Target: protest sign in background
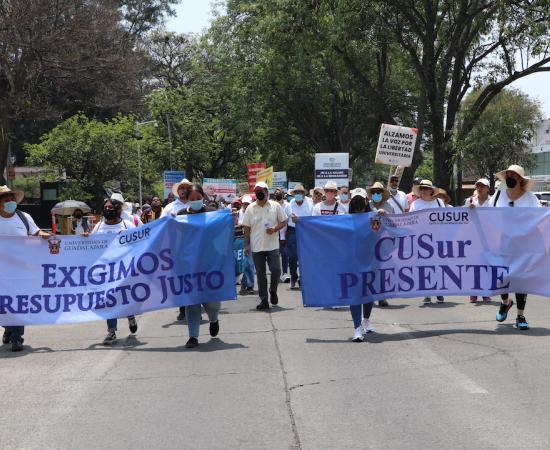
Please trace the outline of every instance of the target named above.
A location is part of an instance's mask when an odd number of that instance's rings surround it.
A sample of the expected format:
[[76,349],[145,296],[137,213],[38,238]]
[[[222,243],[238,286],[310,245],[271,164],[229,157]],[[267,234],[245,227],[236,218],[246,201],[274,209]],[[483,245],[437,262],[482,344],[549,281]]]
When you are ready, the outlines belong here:
[[287,175],[286,171],[282,171],[284,172],[273,172],[273,178],[272,189],[273,191],[278,188],[282,189],[287,190]]
[[380,133],[375,161],[376,163],[406,167],[411,166],[418,130],[415,128],[402,127],[394,125],[382,124]]
[[247,164],[247,179],[249,187],[249,192],[253,192],[254,187],[256,183],[256,176],[259,171],[266,168],[266,162],[263,162],[259,163]]
[[222,199],[228,201],[234,201],[237,196],[237,181],[233,179],[220,179],[204,178],[203,181],[203,189],[210,199],[218,201]]
[[272,188],[273,182],[273,168],[271,165],[271,167],[258,171],[256,175],[256,182],[264,182],[269,186],[267,187]]
[[179,182],[186,177],[186,171],[164,171],[164,186],[163,190],[164,198],[165,200],[171,191],[174,184]]
[[315,186],[323,187],[328,180],[336,182],[338,186],[349,186],[349,153],[317,153],[315,156]]
[[404,297],[422,297],[434,295],[487,296],[510,292],[528,293],[550,296],[550,278],[548,274],[550,259],[550,212],[542,208],[479,208],[455,208],[449,209],[426,210],[398,215],[379,216],[375,213],[319,217],[302,217],[296,226],[303,301],[305,306],[330,306],[358,304],[381,299]]
[[21,325],[67,323],[130,316],[154,310],[211,301],[233,300],[236,296],[235,287],[234,232],[232,215],[226,210],[211,213],[166,217],[134,229],[129,229],[119,234],[92,235],[88,238],[77,236],[55,236],[46,241],[37,237],[0,236],[4,256],[0,260],[0,325]]

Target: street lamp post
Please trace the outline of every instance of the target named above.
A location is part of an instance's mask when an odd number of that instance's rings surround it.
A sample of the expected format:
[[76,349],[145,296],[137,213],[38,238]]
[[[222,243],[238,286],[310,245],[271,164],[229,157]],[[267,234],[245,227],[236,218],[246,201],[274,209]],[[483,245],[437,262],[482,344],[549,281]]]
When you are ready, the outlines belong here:
[[144,205],[143,204],[142,183],[141,153],[141,147],[140,142],[141,136],[139,131],[139,127],[145,125],[152,124],[152,123],[156,124],[157,122],[154,120],[150,120],[152,121],[137,122],[135,126],[136,126],[136,135],[138,139],[137,145],[138,157],[138,174],[139,192],[139,196],[140,206]]

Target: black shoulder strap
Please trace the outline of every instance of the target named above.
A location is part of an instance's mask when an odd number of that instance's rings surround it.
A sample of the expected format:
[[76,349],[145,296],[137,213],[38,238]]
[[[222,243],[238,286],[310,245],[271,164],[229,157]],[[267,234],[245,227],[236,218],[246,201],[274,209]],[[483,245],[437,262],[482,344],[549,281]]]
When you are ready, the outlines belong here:
[[402,207],[398,201],[396,199],[393,194],[390,193],[390,195],[395,204],[397,205],[401,212],[404,212]]
[[497,190],[496,194],[493,201],[493,207],[496,207],[496,204],[499,198],[501,191],[499,190]]
[[436,198],[436,200],[438,204],[439,207],[444,207],[445,205],[442,206],[441,203],[440,199],[438,198]]
[[16,213],[20,219],[23,223],[26,229],[27,233],[27,235],[30,235],[30,226],[28,221],[27,218],[23,212],[17,209],[16,208]]
[[334,215],[336,215],[339,204],[340,203],[336,202],[334,209],[332,213]]

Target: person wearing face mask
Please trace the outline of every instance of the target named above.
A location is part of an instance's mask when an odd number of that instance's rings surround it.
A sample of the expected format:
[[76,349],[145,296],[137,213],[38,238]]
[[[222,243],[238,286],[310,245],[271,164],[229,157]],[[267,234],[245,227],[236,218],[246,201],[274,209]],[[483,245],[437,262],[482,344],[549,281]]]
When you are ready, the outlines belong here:
[[399,182],[399,177],[395,175],[390,176],[389,191],[391,195],[387,202],[393,207],[395,214],[403,213],[407,211],[408,207],[407,195],[402,191],[398,190]]
[[[201,312],[203,306],[209,319],[209,331],[211,337],[216,337],[219,332],[219,323],[218,319],[220,307],[220,302],[204,302],[185,306],[185,314],[187,321],[189,337],[185,347],[188,348],[196,348],[199,344],[198,339],[200,332]],[[187,188],[186,196],[188,203],[188,208],[179,211],[178,215],[192,215],[216,211],[216,209],[205,204],[206,196],[200,184],[192,184]]]
[[[103,200],[102,218],[95,226],[91,233],[82,233],[82,236],[87,236],[90,234],[99,234],[120,233],[128,229],[135,228],[134,222],[130,220],[121,217],[124,204],[118,200],[118,196],[115,195],[110,198]],[[116,333],[118,320],[117,318],[107,319],[107,334],[103,341],[103,345],[108,346],[112,345],[117,339]],[[127,316],[130,333],[133,334],[137,333],[138,325],[135,316]]]
[[78,235],[89,231],[89,227],[87,218],[84,215],[83,211],[79,209],[75,209],[72,215],[73,219],[72,222],[72,228],[73,234]]
[[268,185],[264,182],[257,182],[254,189],[256,201],[247,208],[244,215],[243,222],[245,241],[245,253],[247,257],[252,250],[253,258],[258,280],[260,303],[255,307],[259,310],[269,310],[266,263],[271,273],[269,292],[271,304],[278,305],[277,289],[281,272],[278,232],[286,226],[287,218],[279,203],[268,199]]
[[312,212],[312,216],[333,215],[346,214],[345,208],[336,200],[337,190],[337,184],[333,181],[327,181],[323,189],[325,198],[325,200],[320,202],[315,205]]
[[347,214],[349,211],[350,198],[348,186],[341,186],[339,189],[338,201],[342,206]]
[[[254,288],[255,278],[254,280],[255,273],[254,266],[254,262],[252,257],[253,251],[250,251],[246,258],[246,262],[244,271],[243,276],[241,279],[241,287],[238,293],[243,296],[247,295],[251,295],[255,294]],[[244,195],[241,200],[242,207],[239,212],[237,225],[241,230],[244,237],[243,223],[244,217],[245,212],[249,206],[253,201],[251,195]]]
[[[287,241],[287,225],[279,232],[280,248],[282,268],[282,272],[280,281],[284,283],[291,279],[288,274],[288,264]],[[285,198],[284,192],[281,188],[277,188],[274,192],[274,197],[275,201],[281,205],[283,212],[288,204]]]
[[[506,169],[496,174],[497,178],[506,185],[506,189],[501,190],[497,190],[489,202],[489,206],[494,207],[505,207],[512,208],[531,207],[536,208],[541,207],[539,200],[530,190],[534,184],[533,180],[525,176],[524,169],[518,165],[512,165]],[[524,315],[525,305],[526,307],[527,294],[517,293],[515,295],[517,306],[516,328],[519,330],[529,330],[529,325]],[[502,302],[495,319],[499,322],[504,322],[510,309],[514,303],[507,294],[501,295]],[[512,210],[509,212],[519,214],[518,210]]]
[[[0,187],[0,235],[5,236],[39,236],[45,239],[49,238],[50,234],[39,229],[30,215],[17,209],[18,204],[21,202],[24,196],[23,192],[18,190],[13,190],[4,185]],[[24,334],[24,326],[6,326],[2,338],[2,344],[6,345],[11,343],[11,351],[16,352],[23,350]]]
[[[413,186],[413,192],[417,199],[411,204],[410,211],[413,212],[427,209],[440,208],[446,208],[445,204],[441,199],[435,198],[439,192],[439,189],[434,186],[430,180],[422,180],[418,185]],[[444,296],[437,296],[438,303],[444,303]],[[424,303],[427,304],[431,303],[431,297],[424,297]]]
[[188,207],[186,194],[189,187],[192,183],[186,178],[179,182],[180,183],[175,183],[172,187],[172,192],[176,198],[176,200],[166,205],[161,214],[161,218],[169,215],[174,216],[178,214],[178,212]]
[[289,258],[290,276],[290,287],[292,290],[299,289],[298,262],[298,257],[296,239],[296,223],[300,217],[311,216],[313,211],[313,204],[312,200],[306,197],[306,190],[302,184],[297,184],[292,191],[294,198],[285,208],[285,213],[288,218],[287,231],[287,249]]

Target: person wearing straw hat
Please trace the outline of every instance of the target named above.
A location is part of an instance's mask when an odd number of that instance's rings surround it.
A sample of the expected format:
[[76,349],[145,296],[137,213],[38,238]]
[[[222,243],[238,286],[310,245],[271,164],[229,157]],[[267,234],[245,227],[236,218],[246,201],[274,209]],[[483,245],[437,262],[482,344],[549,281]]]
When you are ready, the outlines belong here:
[[489,194],[490,186],[489,180],[482,178],[477,180],[475,184],[475,194],[466,199],[464,206],[472,208],[477,207],[488,207],[490,198]]
[[[39,236],[45,239],[49,238],[50,234],[39,229],[30,215],[17,209],[18,204],[21,202],[24,196],[23,192],[18,190],[13,190],[4,185],[0,187],[0,235],[5,236]],[[24,334],[24,326],[6,326],[2,339],[2,344],[9,344],[11,341],[11,350],[15,352],[23,350]]]
[[[417,198],[411,205],[410,210],[412,212],[428,209],[439,208],[445,208],[445,203],[436,197],[440,190],[441,189],[436,188],[430,180],[423,179],[418,185],[413,186],[413,192]],[[431,297],[424,297],[424,304],[428,304],[431,303]],[[444,303],[444,296],[437,296],[438,303]]]
[[389,214],[394,214],[395,211],[392,205],[390,205],[388,201],[391,197],[389,190],[387,190],[381,182],[376,182],[367,189],[367,197],[368,197],[370,206],[372,210],[383,210]]
[[451,203],[452,201],[451,197],[448,195],[447,191],[439,187],[439,191],[437,195],[436,194],[436,199],[441,199],[444,203],[445,207],[449,208],[453,207]]
[[[496,176],[502,183],[506,185],[506,188],[496,192],[489,202],[491,207],[541,207],[539,200],[530,190],[534,186],[534,181],[525,175],[523,167],[516,165],[512,165],[506,169],[496,174]],[[520,330],[529,330],[529,325],[525,318],[524,313],[527,298],[527,294],[519,293],[515,294],[517,306],[516,328]],[[496,321],[501,322],[506,320],[508,312],[513,305],[513,301],[509,299],[509,294],[501,294],[502,303],[496,315]]]
[[175,216],[179,213],[178,212],[189,207],[188,206],[186,194],[188,189],[192,184],[188,179],[184,178],[183,180],[178,183],[175,183],[172,187],[172,192],[176,199],[172,202],[167,204],[162,212],[161,217],[170,216],[168,215]]
[[315,205],[321,202],[324,194],[323,189],[320,187],[315,187],[315,188],[311,190],[311,194],[312,204]]
[[346,210],[336,198],[338,187],[336,182],[330,180],[325,183],[323,188],[325,200],[318,203],[313,207],[312,216],[330,215],[335,215],[346,214]]

